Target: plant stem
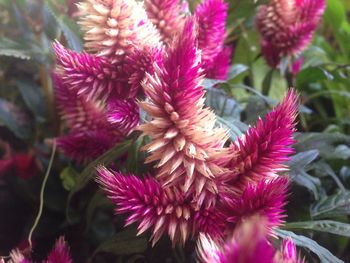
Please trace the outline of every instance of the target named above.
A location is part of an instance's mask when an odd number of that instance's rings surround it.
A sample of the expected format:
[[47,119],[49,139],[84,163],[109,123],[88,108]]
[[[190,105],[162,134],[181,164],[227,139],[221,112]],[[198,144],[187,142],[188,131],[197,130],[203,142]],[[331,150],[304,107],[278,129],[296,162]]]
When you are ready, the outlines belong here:
[[30,249],[32,249],[32,236],[38,224],[42,214],[44,202],[44,192],[45,188],[52,166],[55,155],[56,149],[56,141],[54,140],[50,159],[48,167],[41,186],[40,193],[40,199],[39,210],[32,227],[30,230],[28,237],[28,241]]

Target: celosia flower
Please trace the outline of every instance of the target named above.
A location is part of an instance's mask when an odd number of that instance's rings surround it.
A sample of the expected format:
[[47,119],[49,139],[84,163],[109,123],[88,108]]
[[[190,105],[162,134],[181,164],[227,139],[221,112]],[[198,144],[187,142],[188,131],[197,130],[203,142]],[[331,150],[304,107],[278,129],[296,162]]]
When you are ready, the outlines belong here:
[[[42,263],[71,263],[73,262],[69,252],[69,249],[63,237],[60,237],[56,242],[54,247],[51,251],[46,260],[43,260]],[[25,258],[25,256],[18,250],[12,250],[10,254],[10,259],[9,263],[28,263],[33,262],[29,259]]]
[[254,216],[256,217],[252,217],[236,228],[232,236],[225,242],[218,243],[208,236],[204,234],[200,234],[197,245],[197,255],[200,262],[205,263],[304,263],[304,260],[301,260],[297,254],[295,245],[290,238],[283,240],[280,250],[275,249],[269,240],[268,232],[266,232],[265,220],[264,217]]
[[69,135],[58,138],[57,142],[59,147],[66,155],[79,162],[87,161],[96,158],[122,140],[138,125],[139,119],[139,114],[137,105],[133,99],[123,100],[111,97],[106,102],[91,98],[88,101],[85,96],[78,96],[76,92],[68,88],[66,84],[62,83],[61,75],[54,75],[56,101],[61,113],[62,117],[66,122],[69,129]]
[[160,33],[162,40],[169,44],[176,34],[182,31],[182,28],[185,20],[183,15],[180,14],[180,10],[181,6],[180,5],[179,0],[144,0],[144,4],[147,15],[150,20],[156,27]]
[[[198,47],[202,52],[202,67],[210,78],[222,79],[226,79],[232,51],[231,48],[224,46],[225,34],[225,26],[227,15],[228,5],[222,0],[204,0],[204,2],[198,5],[195,12],[195,15],[198,21]],[[221,69],[217,69],[218,66]]]
[[321,17],[325,9],[325,0],[270,0],[270,4],[261,6],[258,12],[256,22],[262,38],[261,42],[263,55],[271,67],[278,67],[281,57],[291,56],[299,53],[307,47],[311,41],[313,34],[317,27]]
[[177,187],[163,189],[161,186],[154,178],[147,177],[142,180],[136,176],[130,175],[125,176],[120,173],[113,173],[101,166],[98,170],[98,176],[97,181],[105,191],[107,195],[117,207],[115,211],[118,214],[129,214],[125,225],[127,226],[138,221],[138,234],[141,234],[148,229],[152,230],[151,240],[153,245],[158,241],[163,234],[168,234],[173,244],[179,242],[183,245],[190,235],[195,236],[199,231],[213,235],[223,235],[223,225],[218,224],[223,221],[218,213],[211,209],[202,209],[200,212],[196,211],[191,199],[186,197]]
[[233,153],[233,157],[229,165],[229,167],[232,172],[227,174],[226,182],[229,186],[225,189],[234,194],[240,194],[244,191],[245,187],[249,183],[256,183],[262,180],[267,180],[276,177],[278,172],[286,170],[285,162],[289,159],[289,155],[293,153],[291,146],[294,141],[292,137],[294,130],[295,120],[297,113],[297,95],[292,88],[281,103],[275,107],[273,111],[267,114],[264,122],[260,117],[255,127],[251,127],[241,139],[231,145],[231,149]]
[[60,237],[57,241],[53,249],[48,256],[47,260],[43,262],[52,263],[72,263],[72,260],[69,251],[69,249],[63,237]]
[[123,62],[126,56],[130,54],[135,47],[148,46],[153,46],[158,44],[159,40],[159,36],[156,30],[151,24],[148,19],[145,11],[140,4],[133,0],[88,0],[78,4],[81,18],[80,24],[85,34],[84,38],[86,42],[85,45],[88,50],[102,56],[107,57],[112,64],[119,64]]
[[286,238],[288,239],[284,239],[281,246],[281,251],[276,253],[274,260],[274,263],[303,263],[305,262],[302,258],[301,260],[297,252],[296,247],[294,243],[291,238]]
[[211,65],[210,68],[206,69],[206,77],[209,78],[214,79],[223,80],[227,79],[229,71],[233,47],[225,46],[221,52],[211,61]]
[[126,222],[126,226],[139,221],[138,234],[141,234],[148,229],[152,228],[152,235],[151,237],[153,246],[159,239],[163,233],[168,233],[173,242],[179,241],[183,243],[186,241],[191,231],[192,222],[191,217],[191,208],[189,202],[184,197],[181,192],[174,188],[171,190],[164,190],[156,180],[152,178],[145,178],[144,181],[134,176],[124,176],[118,173],[113,174],[105,168],[99,168],[98,171],[99,176],[97,180],[106,192],[108,197],[117,205],[116,213],[131,213]]
[[219,244],[206,235],[201,234],[198,241],[197,250],[197,254],[200,262],[207,263],[272,263],[274,255],[274,248],[269,242],[266,237],[263,217],[254,217],[244,223],[236,229],[232,237],[224,244]]
[[126,90],[126,84],[128,80],[127,76],[120,71],[106,59],[85,53],[77,53],[67,49],[57,42],[53,46],[56,57],[56,67],[55,72],[60,78],[63,84],[80,96],[85,94],[87,99],[94,98],[104,99],[111,94],[117,94],[122,97],[129,96],[134,96],[134,94],[129,95],[130,91]]
[[213,201],[207,194],[216,194],[217,190],[214,178],[223,171],[219,166],[226,156],[223,146],[227,138],[226,130],[215,128],[215,114],[208,109],[204,107],[204,91],[200,84],[204,76],[200,68],[200,57],[195,46],[194,23],[190,18],[186,23],[182,32],[174,41],[172,46],[165,51],[162,63],[155,64],[155,74],[147,74],[144,84],[145,95],[150,99],[139,104],[152,118],[153,120],[139,127],[145,135],[149,135],[153,141],[144,147],[150,154],[146,162],[155,162],[158,169],[157,176],[163,187],[178,186],[187,196],[195,194],[199,206],[204,202],[208,205]]
[[255,185],[248,183],[242,195],[237,198],[230,196],[225,197],[226,215],[226,220],[237,225],[254,216],[258,216],[265,219],[265,224],[268,232],[271,234],[273,229],[281,225],[285,216],[284,205],[286,204],[288,185],[288,179],[284,177],[280,177],[269,181],[262,181]]

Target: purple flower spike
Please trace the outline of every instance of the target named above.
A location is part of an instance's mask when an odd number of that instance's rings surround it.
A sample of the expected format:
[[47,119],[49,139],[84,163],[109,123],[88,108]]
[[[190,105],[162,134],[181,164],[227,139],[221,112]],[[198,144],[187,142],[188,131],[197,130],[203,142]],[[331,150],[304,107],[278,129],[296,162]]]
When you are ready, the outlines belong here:
[[[224,47],[225,33],[225,26],[228,8],[228,4],[221,0],[203,0],[205,1],[197,6],[195,13],[198,23],[198,47],[202,52],[202,67],[206,72],[210,78],[222,79],[226,79],[231,55],[231,50]],[[220,69],[216,69],[219,65]]]
[[311,42],[313,34],[317,27],[324,12],[326,4],[324,0],[270,0],[270,4],[261,6],[257,14],[256,23],[262,39],[261,42],[263,55],[270,66],[277,68],[282,57],[286,57],[298,54],[304,50]]
[[192,217],[192,210],[190,204],[176,188],[164,190],[154,178],[145,178],[144,180],[132,175],[124,176],[118,172],[114,174],[105,168],[101,166],[98,170],[98,176],[97,181],[105,191],[107,195],[117,207],[115,211],[118,214],[130,214],[126,221],[126,226],[138,221],[138,234],[141,234],[148,229],[152,229],[152,234],[151,238],[153,246],[158,241],[163,234],[167,233],[174,244],[177,242],[184,244],[190,234],[193,222]]
[[84,52],[82,53],[77,53],[67,49],[57,42],[53,46],[56,56],[56,62],[57,64],[55,72],[60,77],[62,82],[79,96],[84,95],[88,99],[96,98],[105,99],[110,94],[117,94],[120,96],[129,96],[126,89],[128,79],[120,72],[118,72],[118,69],[103,58],[88,54]]
[[227,180],[229,185],[228,190],[233,194],[241,194],[248,182],[258,182],[261,180],[265,180],[276,177],[278,172],[286,170],[285,162],[289,160],[289,156],[294,152],[291,146],[294,142],[292,136],[295,129],[295,120],[297,113],[297,95],[292,88],[287,94],[282,103],[276,106],[273,111],[267,114],[265,121],[259,119],[255,127],[251,127],[244,136],[231,146],[232,154],[233,157],[229,165],[232,173],[227,176]]
[[269,181],[261,181],[256,185],[248,184],[242,195],[238,198],[230,196],[225,197],[227,221],[236,224],[240,223],[252,216],[259,216],[266,219],[266,226],[268,233],[272,234],[273,228],[280,226],[283,222],[285,216],[284,205],[286,204],[288,185],[288,178],[280,177]]

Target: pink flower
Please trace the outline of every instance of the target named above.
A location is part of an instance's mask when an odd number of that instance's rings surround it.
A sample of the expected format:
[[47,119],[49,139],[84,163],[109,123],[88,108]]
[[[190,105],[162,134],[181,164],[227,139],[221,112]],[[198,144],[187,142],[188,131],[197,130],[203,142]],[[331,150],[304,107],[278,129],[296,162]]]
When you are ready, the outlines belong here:
[[286,57],[298,54],[304,50],[308,46],[324,12],[326,4],[325,5],[325,0],[270,0],[270,4],[261,6],[258,12],[256,20],[257,26],[262,38],[262,53],[269,64],[273,67],[278,67],[281,57]]
[[284,177],[280,177],[267,181],[260,181],[257,185],[249,184],[246,187],[242,195],[237,198],[230,196],[225,196],[226,216],[226,220],[237,225],[254,216],[258,216],[265,219],[267,231],[271,234],[273,229],[281,225],[286,215],[284,213],[284,206],[286,203],[288,186],[289,184],[288,179]]
[[198,47],[202,52],[202,66],[209,78],[224,79],[228,78],[227,77],[232,49],[224,46],[225,34],[225,25],[227,16],[228,4],[221,0],[203,0],[205,1],[197,6],[195,13],[198,23]]
[[208,78],[222,80],[226,80],[228,76],[229,72],[231,59],[233,48],[229,46],[225,46],[221,52],[211,61],[211,67],[207,69],[206,70],[206,77]]
[[56,75],[60,77],[62,83],[79,96],[85,95],[87,99],[95,98],[104,99],[111,94],[117,94],[123,97],[130,96],[134,96],[134,94],[130,94],[126,87],[128,79],[116,66],[112,65],[109,61],[102,57],[98,57],[85,53],[87,52],[77,53],[67,49],[57,42],[55,42],[53,46],[56,57],[56,67],[55,71]]
[[80,24],[85,33],[84,38],[86,42],[85,47],[91,52],[100,56],[106,57],[113,64],[122,64],[125,58],[133,51],[134,47],[153,46],[158,44],[159,40],[159,35],[148,19],[145,11],[140,4],[133,0],[108,0],[104,1],[96,0],[91,0],[82,2],[78,5],[81,19]]
[[255,127],[251,127],[243,137],[231,145],[232,158],[228,166],[232,172],[227,174],[223,180],[228,184],[226,190],[235,195],[240,194],[244,191],[246,185],[250,183],[255,184],[262,180],[268,180],[277,176],[278,172],[288,169],[284,164],[289,159],[289,155],[293,153],[291,146],[294,142],[292,137],[295,127],[295,120],[297,113],[297,95],[292,88],[281,103],[275,107],[273,111],[267,114],[265,120],[259,119]]
[[151,121],[138,127],[145,135],[149,135],[153,141],[144,147],[150,154],[146,162],[156,162],[154,167],[158,168],[157,177],[163,187],[178,186],[182,192],[189,196],[194,194],[199,206],[205,202],[207,206],[213,201],[212,196],[218,192],[215,183],[215,177],[224,171],[218,166],[225,157],[226,151],[222,148],[227,138],[226,130],[215,128],[215,115],[208,109],[204,107],[204,91],[200,84],[203,78],[202,71],[200,67],[200,56],[195,46],[194,23],[190,18],[186,23],[182,33],[174,40],[173,45],[166,50],[162,63],[155,64],[154,74],[148,74],[143,85],[146,95],[150,99],[139,104],[152,118]]
[[58,146],[66,155],[79,162],[85,162],[96,158],[119,142],[126,138],[138,124],[139,120],[139,113],[137,105],[133,99],[123,100],[111,97],[107,101],[103,101],[93,98],[88,99],[84,96],[78,96],[76,91],[69,89],[67,84],[62,83],[62,77],[54,74],[56,102],[61,114],[62,118],[66,123],[69,129],[69,135],[61,137],[57,140]]
[[274,263],[303,263],[305,262],[302,258],[301,260],[297,252],[296,247],[294,243],[291,238],[286,238],[288,239],[284,239],[281,246],[281,251],[275,254]]
[[156,27],[160,33],[162,40],[166,43],[170,43],[173,38],[177,34],[182,31],[183,23],[184,25],[185,20],[184,16],[180,14],[180,10],[181,6],[180,5],[179,0],[145,0],[144,5],[147,15],[150,20]]
[[164,189],[154,178],[146,177],[143,180],[133,175],[123,175],[117,172],[113,173],[103,167],[99,167],[97,181],[105,191],[107,195],[117,207],[116,214],[129,214],[125,226],[138,222],[138,235],[143,233],[149,228],[152,232],[151,238],[153,246],[158,241],[163,234],[168,234],[174,245],[179,242],[183,245],[190,236],[195,236],[200,232],[219,238],[223,235],[224,225],[223,214],[213,209],[202,209],[198,211],[190,198],[186,197],[178,188],[174,187]]
[[240,225],[235,231],[232,237],[222,244],[216,242],[206,235],[201,234],[198,241],[197,250],[197,254],[200,262],[207,263],[272,263],[274,255],[274,248],[266,238],[264,224],[264,219],[259,217],[254,217]]
[[[42,263],[71,263],[73,262],[69,252],[69,249],[63,237],[60,237],[56,242],[53,248],[47,258],[47,259],[42,261]],[[11,251],[10,255],[11,259],[10,259],[9,263],[31,263],[32,261],[24,256],[18,249],[16,249]]]
[[70,255],[68,246],[67,245],[63,237],[60,237],[57,241],[54,247],[48,256],[47,260],[42,263],[71,263],[73,262]]

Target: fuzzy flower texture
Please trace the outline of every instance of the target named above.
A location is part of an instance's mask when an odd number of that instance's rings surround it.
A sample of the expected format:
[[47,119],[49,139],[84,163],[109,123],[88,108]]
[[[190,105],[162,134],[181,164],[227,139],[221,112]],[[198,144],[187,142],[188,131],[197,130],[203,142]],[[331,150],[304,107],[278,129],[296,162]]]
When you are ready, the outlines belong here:
[[[73,263],[72,259],[70,255],[69,249],[63,237],[60,237],[56,242],[53,248],[47,257],[47,259],[43,260],[42,263]],[[18,250],[13,250],[10,254],[10,259],[7,263],[29,263],[34,262],[28,258],[27,258]],[[0,257],[0,263],[5,262]]]
[[[80,24],[85,34],[86,52],[78,53],[67,49],[58,43],[54,44],[57,60],[54,76],[57,105],[70,133],[58,139],[58,145],[67,155],[79,162],[91,160],[121,141],[136,128],[152,140],[142,148],[149,154],[145,162],[154,165],[154,176],[139,177],[112,171],[105,167],[99,167],[97,181],[116,206],[115,214],[127,214],[126,225],[138,223],[138,235],[150,229],[153,246],[163,235],[168,235],[174,245],[204,235],[218,248],[223,247],[222,254],[226,251],[226,243],[231,242],[233,247],[255,250],[255,246],[247,246],[244,240],[238,241],[237,234],[246,223],[258,218],[266,223],[261,231],[262,240],[268,240],[273,234],[273,230],[285,222],[284,206],[286,202],[289,180],[279,173],[288,169],[284,164],[292,153],[293,135],[297,110],[297,95],[293,89],[289,90],[284,100],[254,126],[242,137],[228,146],[228,130],[217,127],[215,114],[204,105],[205,92],[201,84],[204,77],[223,79],[227,77],[231,48],[225,46],[225,23],[228,5],[222,0],[205,0],[197,6],[194,14],[185,14],[178,0],[146,0],[142,3],[131,0],[87,0],[78,5],[81,19]],[[139,106],[148,115],[147,121],[139,126]],[[261,242],[257,238],[256,246],[262,249],[271,245]]]
[[[84,34],[85,46],[85,51],[80,53],[68,49],[57,42],[53,45],[56,56],[56,67],[53,73],[55,88],[56,103],[69,134],[58,138],[58,147],[70,158],[80,163],[90,161],[96,158],[129,135],[139,123],[139,111],[136,103],[137,97],[143,97],[143,90],[141,84],[147,74],[154,74],[154,64],[161,64],[164,50],[172,46],[173,38],[182,33],[185,22],[187,18],[184,13],[178,0],[146,0],[142,3],[132,0],[88,0],[78,3],[79,23]],[[224,46],[225,34],[225,23],[227,15],[227,4],[220,0],[205,0],[190,17],[197,21],[195,37],[199,50],[202,54],[201,67],[206,75],[211,78],[222,79],[227,78],[231,54],[231,47]]]
[[325,10],[326,4],[326,0],[270,0],[269,4],[261,6],[257,14],[256,23],[262,39],[261,42],[262,52],[268,64],[273,67],[277,67],[283,57],[289,57],[294,55],[298,55],[308,46],[312,39],[313,34],[316,29]]

